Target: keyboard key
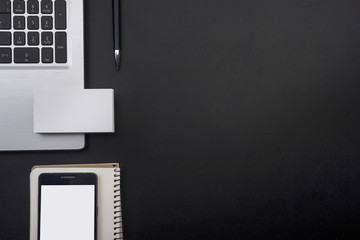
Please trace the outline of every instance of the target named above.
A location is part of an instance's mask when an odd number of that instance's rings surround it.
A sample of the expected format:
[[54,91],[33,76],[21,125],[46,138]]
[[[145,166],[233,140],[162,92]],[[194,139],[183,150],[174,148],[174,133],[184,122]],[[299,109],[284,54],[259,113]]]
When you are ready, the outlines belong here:
[[42,31],[41,36],[42,45],[53,45],[53,33],[51,32],[43,32]]
[[56,63],[66,63],[67,61],[67,37],[65,32],[56,32],[55,35],[55,59]]
[[11,45],[11,33],[9,32],[0,32],[0,45]]
[[56,0],[55,3],[55,27],[56,29],[60,29],[62,30],[66,29],[66,4],[65,0]]
[[38,0],[28,0],[27,3],[27,10],[28,14],[38,14],[39,12],[39,4]]
[[11,13],[11,1],[9,0],[0,0],[0,13]]
[[27,28],[31,30],[35,30],[39,29],[39,18],[36,16],[29,16],[27,19]]
[[44,30],[51,30],[53,27],[53,18],[50,16],[43,16],[41,19],[41,28]]
[[53,61],[53,49],[51,48],[42,48],[42,63],[52,63]]
[[11,27],[11,14],[0,14],[0,29],[10,29]]
[[14,62],[17,63],[39,63],[39,48],[14,48]]
[[0,63],[11,63],[12,61],[12,55],[11,48],[0,48]]
[[14,32],[14,45],[25,45],[26,41],[25,38],[26,40],[25,36],[25,32]]
[[53,4],[51,0],[42,0],[41,5],[41,13],[44,14],[52,14],[53,10]]
[[13,3],[13,13],[17,14],[21,14],[25,13],[25,1],[23,0],[14,0]]
[[23,16],[15,16],[14,19],[14,29],[20,30],[25,29],[25,17]]
[[37,32],[28,32],[28,45],[39,45],[39,33]]

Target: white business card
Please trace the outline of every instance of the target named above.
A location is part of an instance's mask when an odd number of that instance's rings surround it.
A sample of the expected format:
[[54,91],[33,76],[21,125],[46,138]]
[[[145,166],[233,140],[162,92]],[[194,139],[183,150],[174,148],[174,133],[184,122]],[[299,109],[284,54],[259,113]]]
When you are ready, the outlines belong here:
[[43,89],[34,91],[34,133],[89,133],[114,132],[114,89],[81,89],[77,90],[71,89]]

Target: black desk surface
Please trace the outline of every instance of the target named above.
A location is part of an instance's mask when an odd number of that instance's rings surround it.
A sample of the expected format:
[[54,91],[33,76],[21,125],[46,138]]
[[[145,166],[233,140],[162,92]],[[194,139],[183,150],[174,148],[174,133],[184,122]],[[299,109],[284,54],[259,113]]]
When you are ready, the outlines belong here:
[[1,165],[0,172],[0,239],[28,239],[29,217],[29,173],[32,166],[38,164],[117,162],[123,167],[123,196],[125,235],[127,239],[304,239],[344,238],[360,228],[360,130],[359,126],[360,107],[360,2],[356,0],[341,1],[293,0],[268,1],[216,0],[152,0],[122,1],[122,61],[120,73],[115,72],[112,44],[112,1],[85,0],[85,16],[86,88],[115,88],[116,97],[116,133],[87,135],[85,150],[78,151],[34,152],[0,152]]

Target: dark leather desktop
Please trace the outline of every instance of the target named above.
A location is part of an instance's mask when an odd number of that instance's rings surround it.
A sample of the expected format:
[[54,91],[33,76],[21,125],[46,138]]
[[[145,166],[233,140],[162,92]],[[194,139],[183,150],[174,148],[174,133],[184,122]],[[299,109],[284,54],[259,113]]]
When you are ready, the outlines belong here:
[[122,61],[120,73],[116,72],[112,44],[112,1],[85,0],[85,58],[86,88],[115,88],[116,134],[87,134],[85,149],[80,151],[18,152],[0,152],[0,239],[28,239],[29,225],[29,174],[32,166],[40,164],[118,162],[123,167],[122,183],[125,239],[346,239],[360,228],[360,46],[360,2],[355,0],[306,0],[302,1],[288,0],[275,1],[209,0],[142,0],[122,1]]

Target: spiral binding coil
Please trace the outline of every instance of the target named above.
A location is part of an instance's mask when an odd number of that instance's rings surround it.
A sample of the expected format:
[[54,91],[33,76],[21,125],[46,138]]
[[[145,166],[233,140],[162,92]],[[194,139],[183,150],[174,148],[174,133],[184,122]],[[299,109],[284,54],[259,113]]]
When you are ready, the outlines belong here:
[[114,170],[114,240],[123,240],[123,231],[122,216],[121,201],[120,182],[120,169],[116,168]]

